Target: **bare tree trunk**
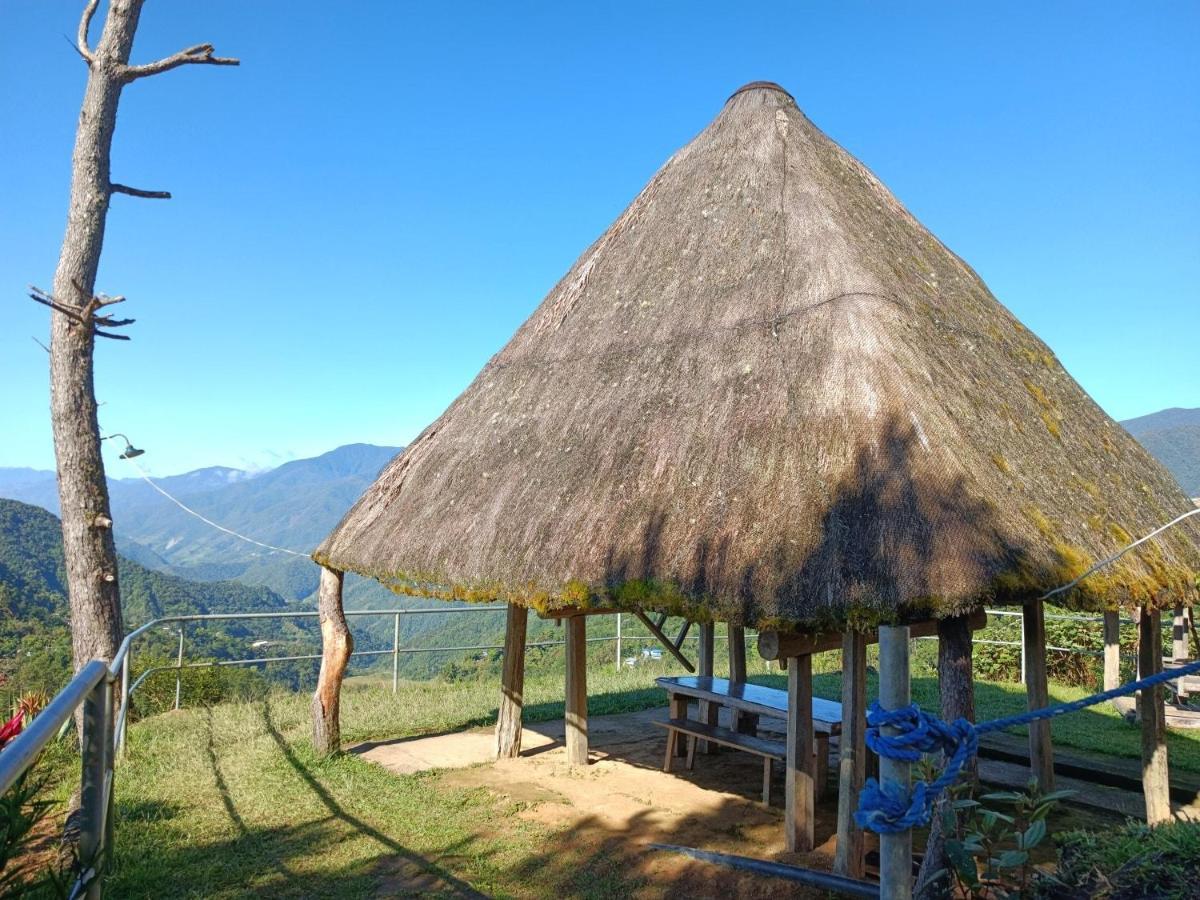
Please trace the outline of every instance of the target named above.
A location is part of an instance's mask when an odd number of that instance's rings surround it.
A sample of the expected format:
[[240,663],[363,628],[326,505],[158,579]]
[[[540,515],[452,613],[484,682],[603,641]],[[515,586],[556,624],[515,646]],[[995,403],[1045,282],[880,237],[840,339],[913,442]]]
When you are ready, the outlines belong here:
[[77,48],[89,71],[76,135],[67,226],[50,296],[40,301],[52,307],[50,353],[51,417],[57,469],[75,671],[92,658],[112,659],[123,634],[116,555],[100,440],[93,380],[95,336],[120,337],[99,331],[97,326],[118,327],[130,322],[97,314],[100,309],[123,298],[100,298],[94,294],[110,197],[115,192],[151,197],[169,196],[162,192],[140,191],[111,183],[110,154],[121,91],[131,81],[188,63],[237,64],[214,56],[210,45],[200,45],[146,66],[130,66],[129,58],[143,0],[111,0],[100,39],[94,50],[88,47],[88,31],[99,0],[88,0],[79,26]]
[[[938,676],[942,719],[950,723],[962,717],[974,722],[975,714],[973,687],[973,646],[969,617],[964,615],[940,620],[938,624],[939,649],[938,662]],[[946,896],[948,874],[934,882],[933,877],[939,870],[949,874],[950,868],[946,855],[942,819],[948,801],[944,796],[934,807],[924,854],[915,889],[918,898]],[[972,758],[968,775],[972,775],[976,763]]]
[[340,752],[340,689],[354,644],[345,619],[342,601],[343,572],[322,567],[318,592],[318,605],[322,642],[322,658],[317,688],[312,701],[314,746],[318,754],[327,755]]

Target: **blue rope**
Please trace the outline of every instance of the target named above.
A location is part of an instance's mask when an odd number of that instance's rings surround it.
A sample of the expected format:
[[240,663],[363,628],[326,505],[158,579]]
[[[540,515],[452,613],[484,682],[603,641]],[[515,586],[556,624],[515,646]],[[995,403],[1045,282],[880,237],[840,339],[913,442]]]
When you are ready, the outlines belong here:
[[[940,775],[931,781],[918,781],[909,793],[896,782],[879,783],[874,777],[867,781],[860,795],[855,821],[862,828],[879,833],[894,833],[928,825],[937,797],[957,781],[968,761],[976,754],[980,735],[1068,714],[1178,678],[1200,672],[1200,660],[1087,697],[978,724],[961,719],[949,724],[923,711],[916,704],[887,711],[874,701],[867,714],[866,744],[880,757],[915,763],[925,754],[943,752],[947,761]],[[886,728],[895,729],[897,733],[886,735],[880,730]]]

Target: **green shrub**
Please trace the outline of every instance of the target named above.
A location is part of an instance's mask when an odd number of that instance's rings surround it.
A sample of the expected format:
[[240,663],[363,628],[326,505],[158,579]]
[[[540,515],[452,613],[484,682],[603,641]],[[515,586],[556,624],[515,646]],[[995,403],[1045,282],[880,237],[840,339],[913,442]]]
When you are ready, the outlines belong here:
[[1100,832],[1077,830],[1064,833],[1057,838],[1060,856],[1056,884],[1040,883],[1038,896],[1095,900],[1129,900],[1152,897],[1164,900],[1191,900],[1200,896],[1200,885],[1197,881],[1197,863],[1200,859],[1200,821],[1178,821],[1151,828],[1143,823],[1130,820],[1125,826]]

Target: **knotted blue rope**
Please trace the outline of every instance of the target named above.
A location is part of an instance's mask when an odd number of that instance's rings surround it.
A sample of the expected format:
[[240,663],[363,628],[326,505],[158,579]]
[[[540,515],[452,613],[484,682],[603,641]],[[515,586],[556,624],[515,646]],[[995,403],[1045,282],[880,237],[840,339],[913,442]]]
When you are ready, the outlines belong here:
[[[855,820],[859,827],[878,833],[894,833],[925,826],[930,820],[933,806],[939,795],[956,782],[970,759],[976,754],[980,735],[1064,715],[1179,678],[1200,672],[1199,660],[1087,697],[977,724],[961,718],[949,724],[913,705],[887,711],[874,701],[867,714],[866,744],[880,757],[916,763],[924,754],[943,752],[947,764],[933,781],[917,781],[909,792],[896,782],[881,784],[874,778],[868,780],[860,794]],[[896,729],[896,734],[886,735],[880,730],[886,727]]]

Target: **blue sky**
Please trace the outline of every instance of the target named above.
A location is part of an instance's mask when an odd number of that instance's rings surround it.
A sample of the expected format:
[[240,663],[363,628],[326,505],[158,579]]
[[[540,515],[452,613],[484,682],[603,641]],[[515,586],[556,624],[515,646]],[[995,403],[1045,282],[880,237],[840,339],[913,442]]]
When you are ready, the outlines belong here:
[[[423,4],[148,0],[133,57],[144,62],[202,40],[244,60],[240,69],[191,67],[139,82],[124,92],[113,155],[115,181],[174,192],[171,202],[113,198],[98,289],[128,296],[134,341],[99,346],[97,384],[103,427],[133,436],[156,475],[216,464],[259,467],[355,441],[403,444],[440,413],[671,153],[707,124],[736,86],[756,78],[780,81],[819,126],[869,166],[925,224],[979,272],[1002,302],[1054,348],[1068,369],[1114,418],[1200,403],[1200,6],[1194,3],[812,4],[625,3]],[[65,223],[70,151],[86,71],[62,36],[74,34],[83,0],[0,0],[0,296],[0,382],[5,388],[0,464],[52,468],[45,351],[48,311],[24,299],[27,283],[49,287]],[[113,450],[110,474],[125,473]]]

